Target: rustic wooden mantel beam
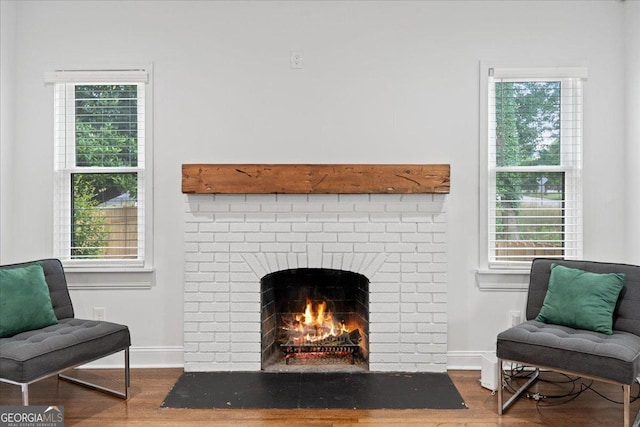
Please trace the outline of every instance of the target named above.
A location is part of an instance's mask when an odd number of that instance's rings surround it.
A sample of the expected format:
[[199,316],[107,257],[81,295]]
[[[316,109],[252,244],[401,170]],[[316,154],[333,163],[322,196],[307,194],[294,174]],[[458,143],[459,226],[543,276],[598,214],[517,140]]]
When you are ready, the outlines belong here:
[[302,194],[375,194],[393,193],[405,194],[428,193],[446,194],[450,192],[450,164],[426,164],[422,165],[412,164],[182,164],[182,193],[219,194],[266,194],[279,193]]

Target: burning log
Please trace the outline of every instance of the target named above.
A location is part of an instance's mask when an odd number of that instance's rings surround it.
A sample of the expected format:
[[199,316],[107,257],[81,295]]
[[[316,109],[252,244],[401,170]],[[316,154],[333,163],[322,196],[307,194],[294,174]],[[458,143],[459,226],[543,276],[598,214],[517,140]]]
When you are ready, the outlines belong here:
[[282,329],[285,333],[280,345],[285,355],[285,362],[289,363],[289,358],[296,354],[307,353],[320,353],[326,355],[345,355],[351,357],[351,364],[355,363],[354,358],[360,351],[360,345],[361,337],[359,329],[349,330],[344,321],[334,322],[331,312],[327,308],[326,302],[322,302],[316,305],[316,311],[311,301],[307,300],[304,312],[287,318],[282,319]]

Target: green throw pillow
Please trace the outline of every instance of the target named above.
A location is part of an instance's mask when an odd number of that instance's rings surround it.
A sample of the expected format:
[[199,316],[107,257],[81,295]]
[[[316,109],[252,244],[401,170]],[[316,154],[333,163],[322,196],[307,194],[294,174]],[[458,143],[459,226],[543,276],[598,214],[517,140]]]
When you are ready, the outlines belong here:
[[55,315],[49,293],[49,289],[45,279],[43,269],[40,264],[33,264],[26,266],[0,270],[0,338],[11,336],[21,332],[37,329],[59,323]]
[[535,320],[547,323],[567,326],[579,329],[589,330],[611,335],[613,323],[613,314],[619,294],[624,285],[625,279],[625,274],[611,273],[599,274],[562,266],[557,264],[552,264],[548,288],[541,311]]

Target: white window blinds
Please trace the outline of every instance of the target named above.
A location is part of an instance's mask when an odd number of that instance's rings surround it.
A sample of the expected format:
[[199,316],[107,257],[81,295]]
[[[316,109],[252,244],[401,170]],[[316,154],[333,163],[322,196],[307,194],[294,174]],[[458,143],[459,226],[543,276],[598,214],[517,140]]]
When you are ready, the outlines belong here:
[[54,251],[67,265],[92,266],[143,266],[145,257],[145,143],[146,127],[145,84],[148,74],[143,70],[117,70],[113,71],[59,71],[47,74],[44,80],[54,84],[55,194]]
[[582,79],[587,75],[583,69],[490,69],[488,79],[488,248],[487,250],[489,267],[508,268],[526,268],[534,257],[580,258],[582,251],[582,116],[583,104]]

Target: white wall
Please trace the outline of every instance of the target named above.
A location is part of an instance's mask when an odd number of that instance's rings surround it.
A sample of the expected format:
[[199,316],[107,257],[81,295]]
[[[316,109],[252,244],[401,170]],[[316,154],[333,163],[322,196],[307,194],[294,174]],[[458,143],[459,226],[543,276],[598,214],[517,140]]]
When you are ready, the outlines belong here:
[[[31,1],[17,3],[14,140],[12,163],[16,166],[11,181],[1,183],[15,197],[1,208],[10,215],[12,230],[2,262],[51,256],[52,88],[43,86],[43,73],[59,66],[94,66],[154,63],[155,279],[151,290],[78,290],[71,292],[80,316],[90,316],[92,306],[106,307],[107,318],[130,324],[134,340],[133,365],[178,363],[182,338],[182,209],[184,198],[180,191],[180,165],[188,162],[451,163],[453,188],[449,197],[449,344],[450,366],[478,363],[478,353],[494,349],[496,333],[507,326],[508,309],[523,309],[524,292],[479,292],[474,273],[478,265],[478,196],[479,60],[549,65],[588,65],[589,71],[585,109],[585,258],[616,261],[625,259],[625,171],[625,127],[623,3],[615,1],[375,2],[209,2],[203,1],[79,2]],[[303,51],[304,69],[289,69],[290,51]]]
[[0,6],[0,262],[4,262],[4,256],[10,249],[12,225],[11,216],[11,210],[7,208],[12,200],[13,185],[12,150],[14,143],[14,93],[13,88],[14,82],[16,14],[16,3],[12,1],[1,1]]
[[640,211],[640,170],[638,166],[640,162],[640,2],[625,2],[625,17],[626,77],[625,81],[626,103],[626,186],[627,203],[626,207],[627,245],[627,259],[629,263],[640,264],[640,220],[638,220]]

